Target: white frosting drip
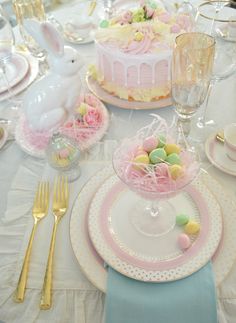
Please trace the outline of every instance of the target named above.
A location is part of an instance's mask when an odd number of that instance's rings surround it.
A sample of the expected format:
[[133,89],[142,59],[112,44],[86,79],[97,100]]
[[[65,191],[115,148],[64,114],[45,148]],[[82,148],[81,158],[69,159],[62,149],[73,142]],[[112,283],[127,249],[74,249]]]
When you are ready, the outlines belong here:
[[122,53],[114,49],[109,48],[102,45],[96,42],[97,49],[97,53],[101,58],[100,73],[104,75],[104,66],[109,63],[110,69],[111,79],[107,81],[115,81],[115,64],[120,63],[124,70],[124,85],[127,86],[128,84],[128,71],[130,67],[135,67],[137,71],[137,82],[139,86],[141,83],[141,69],[143,63],[149,66],[151,70],[150,84],[155,85],[156,82],[155,77],[155,69],[157,64],[161,61],[165,60],[168,64],[167,73],[168,73],[167,78],[169,81],[170,77],[170,71],[171,49],[160,53],[150,54],[134,55],[132,54]]

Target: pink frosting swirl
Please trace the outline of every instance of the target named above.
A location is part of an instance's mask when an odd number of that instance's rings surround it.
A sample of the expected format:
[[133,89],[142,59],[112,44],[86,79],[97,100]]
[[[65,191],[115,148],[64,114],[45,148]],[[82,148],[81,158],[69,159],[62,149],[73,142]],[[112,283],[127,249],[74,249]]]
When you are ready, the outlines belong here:
[[140,41],[132,41],[127,47],[123,49],[125,53],[126,52],[132,54],[141,54],[150,52],[152,48],[152,31],[149,29],[144,30],[146,31],[140,31],[144,34],[144,38]]

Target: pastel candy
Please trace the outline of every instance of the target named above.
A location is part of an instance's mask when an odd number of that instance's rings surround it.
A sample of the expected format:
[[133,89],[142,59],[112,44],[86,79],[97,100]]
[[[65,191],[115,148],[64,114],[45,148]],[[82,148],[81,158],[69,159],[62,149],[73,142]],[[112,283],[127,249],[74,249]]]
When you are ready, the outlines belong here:
[[70,155],[70,151],[66,148],[65,148],[61,150],[60,149],[59,154],[60,158],[66,158]]
[[141,154],[143,155],[139,155],[135,157],[133,161],[135,162],[133,163],[142,164],[149,164],[150,161],[148,155],[146,154]]
[[172,179],[176,180],[178,178],[183,175],[183,169],[180,165],[174,164],[175,165],[171,165],[169,168],[170,174],[172,178]]
[[147,155],[148,157],[148,153],[141,147],[139,147],[135,153],[135,156],[143,155]]
[[161,148],[163,148],[165,146],[166,142],[166,138],[162,135],[161,134],[158,138],[158,146],[156,147]]
[[172,165],[177,164],[179,165],[181,163],[180,156],[178,154],[174,153],[171,154],[166,157],[166,162],[167,162]]
[[177,144],[173,144],[169,143],[171,144],[166,144],[164,148],[168,156],[169,155],[173,153],[179,154],[181,150],[180,146],[176,145]]
[[190,240],[189,236],[183,233],[179,235],[178,240],[178,244],[181,249],[184,250],[189,248],[191,244],[191,240]]
[[191,221],[193,220],[190,221],[186,224],[184,229],[186,233],[191,235],[192,234],[197,234],[199,232],[200,228],[200,224],[195,221]]
[[157,148],[158,144],[158,139],[153,136],[151,136],[146,138],[145,138],[143,142],[143,146],[142,144],[143,149],[147,152],[150,152],[156,148]]
[[109,22],[106,20],[102,20],[100,23],[100,27],[103,28],[107,28],[109,26]]
[[189,221],[189,217],[187,215],[183,214],[178,214],[176,217],[176,224],[180,226],[187,224]]
[[158,148],[153,150],[152,150],[150,154],[149,155],[149,156],[151,163],[155,164],[163,162],[166,158],[167,155],[166,154],[165,150],[162,148]]

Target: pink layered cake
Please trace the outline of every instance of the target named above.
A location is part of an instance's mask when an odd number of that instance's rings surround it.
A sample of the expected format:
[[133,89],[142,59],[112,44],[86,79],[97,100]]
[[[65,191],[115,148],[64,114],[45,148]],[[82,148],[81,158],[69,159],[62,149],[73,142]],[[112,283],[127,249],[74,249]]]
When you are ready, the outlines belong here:
[[179,33],[185,32],[191,29],[189,17],[184,15],[173,16],[160,7],[153,2],[149,1],[141,4],[138,9],[126,11],[108,21],[104,20],[101,22],[100,27],[96,34],[96,40],[95,44],[97,61],[95,66],[91,66],[90,73],[100,86],[110,93],[123,99],[134,101],[141,101],[146,102],[155,101],[169,96],[170,90],[170,65],[172,50],[175,38]]

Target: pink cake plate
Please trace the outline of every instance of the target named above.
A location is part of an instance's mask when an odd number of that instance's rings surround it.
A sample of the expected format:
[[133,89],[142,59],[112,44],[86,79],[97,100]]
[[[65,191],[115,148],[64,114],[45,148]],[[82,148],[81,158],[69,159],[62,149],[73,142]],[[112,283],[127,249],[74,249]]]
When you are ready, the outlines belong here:
[[[76,257],[82,270],[90,281],[98,288],[105,293],[106,289],[106,285],[107,273],[104,261],[97,253],[89,237],[87,224],[87,220],[91,201],[93,201],[94,195],[105,181],[112,175],[114,174],[113,168],[110,166],[104,168],[88,181],[79,193],[72,210],[70,226],[70,234],[72,246]],[[232,201],[232,200],[224,191],[219,183],[215,180],[206,172],[201,172],[200,179],[201,184],[207,188],[215,197],[217,199],[216,204],[220,205],[222,214],[224,219],[224,234],[222,234],[220,243],[212,258],[214,273],[215,275],[216,285],[219,286],[231,269],[236,257],[234,252],[232,240],[236,229],[236,219],[234,215],[236,212],[236,206]],[[84,248],[80,248],[82,244]]]
[[172,101],[170,97],[158,100],[159,101],[145,102],[141,102],[124,100],[112,95],[106,91],[88,74],[86,76],[86,80],[89,90],[101,100],[112,105],[123,109],[140,110],[157,109],[167,107],[172,105]]

